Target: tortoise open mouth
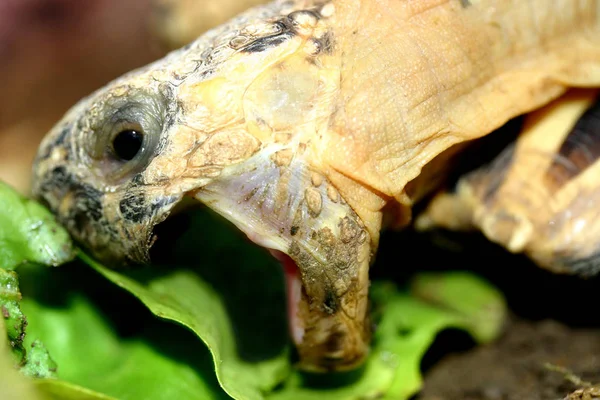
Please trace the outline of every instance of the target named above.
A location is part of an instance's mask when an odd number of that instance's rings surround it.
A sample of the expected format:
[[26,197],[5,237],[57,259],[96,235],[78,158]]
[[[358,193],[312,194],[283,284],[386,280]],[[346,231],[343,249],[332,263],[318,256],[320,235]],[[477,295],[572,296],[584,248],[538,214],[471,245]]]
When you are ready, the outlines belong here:
[[[258,215],[250,215],[252,210],[261,209],[255,205],[239,205],[242,201],[229,195],[225,196],[220,189],[229,185],[217,184],[188,193],[185,200],[173,210],[169,218],[155,226],[153,233],[158,237],[150,254],[152,261],[170,261],[164,258],[177,236],[186,229],[185,209],[195,208],[203,204],[227,219],[243,232],[250,241],[265,249],[281,263],[285,277],[289,333],[297,350],[300,361],[298,367],[304,370],[319,372],[347,370],[358,367],[368,354],[370,335],[367,310],[368,288],[368,266],[370,258],[370,243],[364,230],[344,204],[337,202],[337,211],[333,206],[322,220],[310,215],[303,199],[297,199],[297,209],[291,214],[290,227],[284,227],[287,223],[275,210],[271,213],[262,212]],[[188,203],[192,197],[199,201],[195,205]],[[240,192],[239,197],[249,198]],[[261,195],[255,192],[255,199]],[[240,185],[234,185],[239,191]],[[285,204],[294,203],[286,200]]]
[[298,318],[302,293],[302,285],[300,271],[297,265],[287,254],[276,251],[271,251],[272,255],[281,262],[284,271],[286,287],[287,310],[288,320],[288,326],[290,335],[296,345],[302,343],[305,329],[300,318]]
[[[150,250],[150,259],[152,263],[168,265],[173,262],[177,255],[174,250],[178,242],[193,229],[191,221],[193,212],[202,212],[205,207],[197,202],[185,198],[173,211],[169,218],[155,226],[153,230],[154,243]],[[302,293],[302,283],[298,266],[292,258],[286,254],[276,250],[266,249],[270,255],[280,263],[285,279],[286,298],[288,326],[290,337],[296,345],[302,342],[304,332],[304,328],[298,314]],[[248,239],[252,244],[257,244]]]

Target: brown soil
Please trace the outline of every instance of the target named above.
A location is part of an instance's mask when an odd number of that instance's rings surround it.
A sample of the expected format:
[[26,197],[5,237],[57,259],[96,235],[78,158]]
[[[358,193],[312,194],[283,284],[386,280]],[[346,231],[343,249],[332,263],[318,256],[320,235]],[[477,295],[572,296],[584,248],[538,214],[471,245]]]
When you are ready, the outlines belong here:
[[[586,382],[577,382],[577,378],[592,383],[600,383],[600,329],[573,329],[555,321],[532,322],[514,318],[511,322],[505,335],[494,344],[480,347],[462,354],[449,355],[431,369],[426,376],[425,386],[418,400],[553,400],[562,399],[577,389],[587,387]],[[600,397],[589,397],[590,400]]]
[[0,100],[0,180],[9,183],[24,194],[29,192],[31,165],[41,138],[75,102],[123,73],[148,63],[161,56],[163,52],[158,46],[148,26],[151,2],[147,0],[24,0],[11,1],[0,1],[0,86],[2,93]]

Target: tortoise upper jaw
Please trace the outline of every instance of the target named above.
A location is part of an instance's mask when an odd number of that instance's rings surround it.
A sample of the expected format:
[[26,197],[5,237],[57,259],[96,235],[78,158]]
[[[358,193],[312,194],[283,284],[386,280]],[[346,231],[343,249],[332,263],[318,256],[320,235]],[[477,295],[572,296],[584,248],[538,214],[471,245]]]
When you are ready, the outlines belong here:
[[96,257],[109,265],[116,266],[123,264],[143,264],[149,262],[149,250],[154,240],[154,227],[168,217],[176,205],[181,201],[183,194],[167,194],[160,188],[145,187],[144,185],[131,183],[122,190],[112,192],[99,190],[88,184],[77,179],[75,172],[63,167],[56,167],[50,169],[38,179],[34,188],[35,196],[43,201],[56,215],[59,220],[68,230],[75,240],[84,246]]
[[300,151],[281,145],[273,145],[263,149],[242,163],[225,168],[217,179],[191,193],[194,197],[228,219],[257,244],[290,257],[298,269],[296,295],[288,297],[297,304],[291,304],[292,335],[300,357],[299,368],[314,371],[328,371],[349,369],[358,366],[368,352],[370,336],[367,308],[368,304],[368,274],[371,252],[371,239],[361,220],[324,177],[308,167]]

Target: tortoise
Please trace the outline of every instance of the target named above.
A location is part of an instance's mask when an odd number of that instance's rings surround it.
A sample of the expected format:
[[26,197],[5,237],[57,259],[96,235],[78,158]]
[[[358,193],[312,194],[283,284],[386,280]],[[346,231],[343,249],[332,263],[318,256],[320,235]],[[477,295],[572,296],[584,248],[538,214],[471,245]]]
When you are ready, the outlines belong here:
[[[279,0],[248,10],[156,62],[122,76],[74,105],[43,140],[34,164],[33,190],[83,246],[110,265],[146,263],[155,238],[153,231],[185,198],[195,198],[233,223],[253,241],[266,248],[285,265],[291,338],[299,354],[299,368],[311,371],[335,371],[356,368],[368,355],[371,330],[368,312],[369,267],[375,258],[381,229],[402,228],[412,223],[412,206],[440,187],[454,158],[468,143],[497,129],[512,118],[539,109],[574,88],[600,87],[600,1],[486,0]],[[532,147],[548,150],[534,169],[557,162],[556,171],[525,183],[544,188],[540,198],[520,196],[522,208],[513,207],[512,189],[501,190],[503,179],[531,170],[525,156],[520,169],[511,169],[522,153],[517,144],[488,166],[463,178],[456,192],[437,195],[424,215],[415,220],[424,229],[435,224],[458,228],[481,228],[491,239],[505,244],[512,251],[525,251],[543,266],[557,271],[592,274],[599,270],[598,239],[593,220],[597,190],[590,179],[582,186],[588,195],[572,194],[577,185],[564,185],[573,174],[571,163],[581,171],[590,165],[578,161],[589,147],[590,163],[598,156],[595,145],[597,126],[592,133],[575,135],[562,151],[560,136],[533,135]],[[536,212],[548,194],[564,192],[567,210],[558,224],[551,212]],[[574,215],[584,222],[585,230],[575,222]],[[551,150],[563,152],[556,158]]]

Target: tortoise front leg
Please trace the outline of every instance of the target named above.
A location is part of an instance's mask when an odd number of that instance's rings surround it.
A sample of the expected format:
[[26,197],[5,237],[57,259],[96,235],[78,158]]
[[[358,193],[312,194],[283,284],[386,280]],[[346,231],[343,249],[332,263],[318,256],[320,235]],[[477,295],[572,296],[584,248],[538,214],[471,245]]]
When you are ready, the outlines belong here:
[[223,23],[243,11],[257,5],[267,3],[267,0],[153,0],[154,11],[152,21],[152,28],[160,39],[168,49],[177,49],[193,41],[206,31]]
[[551,104],[529,115],[517,140],[488,165],[468,174],[459,180],[455,193],[443,193],[434,198],[425,213],[416,220],[416,227],[422,229],[437,226],[455,230],[480,229],[489,239],[502,245],[512,252],[526,254],[541,266],[559,272],[593,275],[600,272],[600,145],[600,102],[597,97],[598,90],[574,90]]

